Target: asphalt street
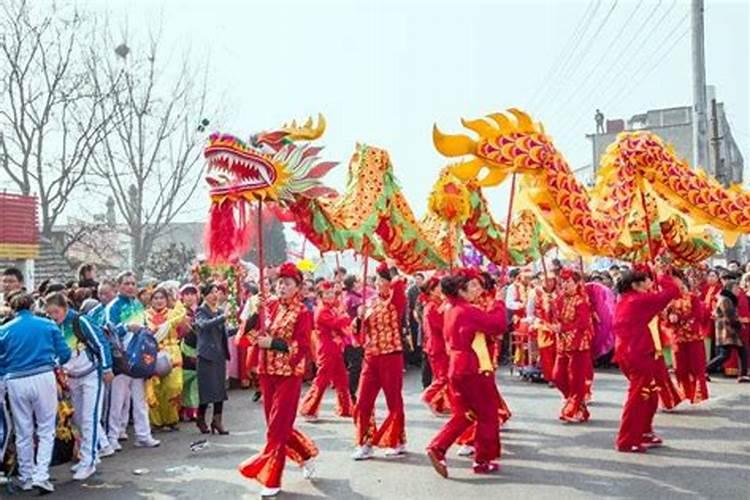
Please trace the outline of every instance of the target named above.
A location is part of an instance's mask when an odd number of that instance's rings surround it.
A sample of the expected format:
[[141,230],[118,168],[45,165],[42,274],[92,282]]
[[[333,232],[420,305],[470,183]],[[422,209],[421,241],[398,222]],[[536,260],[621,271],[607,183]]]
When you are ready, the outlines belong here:
[[[711,382],[712,400],[697,406],[683,405],[673,412],[657,414],[656,429],[667,445],[644,455],[615,453],[613,443],[625,390],[625,379],[616,371],[596,372],[591,421],[584,425],[564,425],[557,418],[561,401],[557,391],[546,386],[519,381],[503,369],[499,381],[504,395],[514,414],[502,433],[502,472],[493,476],[475,476],[470,470],[470,461],[456,456],[454,448],[449,455],[450,480],[438,478],[422,450],[444,420],[434,417],[419,400],[420,385],[417,371],[408,372],[405,383],[407,421],[408,455],[400,459],[385,459],[381,453],[368,462],[351,461],[353,429],[351,421],[333,417],[332,392],[326,395],[319,424],[298,423],[299,427],[313,437],[321,451],[316,479],[306,482],[295,464],[287,464],[281,499],[333,498],[346,500],[375,498],[422,499],[503,498],[565,499],[572,498],[691,498],[750,499],[750,385],[722,379]],[[53,474],[57,488],[55,498],[78,499],[241,499],[258,497],[258,485],[239,476],[237,464],[257,451],[264,443],[264,422],[260,403],[251,402],[251,391],[230,391],[230,400],[224,407],[230,436],[209,436],[207,446],[192,452],[190,444],[203,438],[192,425],[184,424],[180,432],[156,434],[163,446],[154,450],[133,449],[129,441],[115,457],[104,459],[96,475],[84,483],[73,482],[67,466],[54,467]],[[381,395],[378,412],[381,419],[384,411]],[[12,498],[23,498],[34,494],[16,494]]]

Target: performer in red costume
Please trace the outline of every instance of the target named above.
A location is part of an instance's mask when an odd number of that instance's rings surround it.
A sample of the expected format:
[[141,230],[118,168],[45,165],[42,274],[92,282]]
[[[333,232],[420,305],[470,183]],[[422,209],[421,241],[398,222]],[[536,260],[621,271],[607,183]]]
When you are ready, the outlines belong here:
[[264,409],[267,425],[266,444],[261,452],[243,462],[238,468],[245,477],[254,479],[264,486],[260,496],[273,496],[279,493],[284,466],[287,456],[302,467],[304,478],[311,478],[314,471],[313,457],[317,456],[318,450],[311,439],[293,427],[305,368],[305,357],[309,350],[309,339],[313,324],[312,315],[303,304],[299,289],[304,278],[294,264],[286,263],[279,268],[278,300],[268,306],[268,326],[264,335],[258,336],[253,347],[252,362],[257,368],[263,399]]
[[336,391],[337,397],[336,414],[343,417],[352,417],[352,402],[348,384],[348,377],[343,357],[343,346],[352,320],[341,307],[337,297],[337,292],[332,282],[324,281],[318,284],[318,290],[319,302],[314,315],[316,329],[318,333],[317,353],[318,370],[310,388],[302,400],[300,415],[310,421],[317,420],[318,413],[322,398],[328,385],[332,383]]
[[[490,312],[494,309],[496,300],[495,296],[497,292],[497,284],[494,278],[488,272],[483,272],[479,274],[481,278],[483,290],[473,303],[482,310],[486,312]],[[461,446],[456,454],[464,457],[473,456],[475,452],[474,444],[477,425],[475,421],[455,442]],[[493,367],[493,371],[496,372],[499,366],[500,352],[502,345],[501,339],[497,339],[490,337],[485,337]],[[498,414],[499,422],[501,427],[511,418],[512,414],[511,410],[502,396],[499,388],[496,382],[496,389],[498,401]]]
[[701,330],[707,351],[707,357],[712,351],[711,347],[715,341],[715,317],[714,313],[722,287],[722,283],[720,281],[718,272],[714,270],[709,270],[706,275],[705,282],[701,287],[701,295],[704,311],[706,312],[701,323]]
[[423,349],[427,356],[432,373],[432,383],[423,392],[422,399],[434,414],[451,414],[448,386],[448,368],[449,360],[443,335],[444,303],[438,276],[433,276],[422,285],[423,316],[422,324],[423,336]]
[[[406,311],[407,301],[405,291],[405,281],[400,278],[394,278],[388,266],[383,263],[376,268],[376,283],[378,294],[372,303],[368,305],[363,317],[364,343],[365,355],[354,412],[354,419],[357,448],[352,456],[353,460],[366,460],[373,456],[372,446],[387,448],[386,456],[393,457],[405,455],[405,417],[402,390],[403,386],[402,323]],[[382,388],[385,396],[389,414],[380,428],[376,428],[374,416],[374,406],[377,396]]]
[[624,405],[620,428],[616,441],[616,450],[624,452],[645,452],[647,446],[658,446],[662,442],[652,431],[653,418],[658,406],[658,390],[655,378],[658,370],[656,348],[649,327],[650,321],[674,299],[680,295],[676,280],[660,266],[657,270],[657,281],[659,285],[659,291],[649,291],[652,284],[649,274],[630,270],[622,276],[617,286],[620,297],[615,310],[614,331],[616,339],[615,348],[615,358],[629,382],[627,397]]
[[593,334],[592,313],[586,292],[582,285],[578,272],[565,268],[560,271],[560,279],[562,292],[557,301],[558,332],[556,341],[557,351],[553,379],[565,400],[559,419],[566,422],[579,423],[587,421],[590,415],[586,405],[586,397],[588,389],[587,378],[592,374],[590,347]]
[[681,295],[671,302],[666,309],[664,315],[663,327],[670,330],[673,342],[675,369],[675,374],[679,387],[686,397],[693,404],[697,404],[708,399],[709,395],[705,374],[707,364],[703,339],[700,329],[701,322],[705,314],[701,300],[698,296],[690,293],[687,281],[683,278],[680,283]]
[[473,469],[475,473],[492,473],[499,470],[499,464],[492,461],[500,457],[500,449],[497,389],[494,378],[494,369],[487,339],[499,340],[505,329],[505,307],[502,300],[496,300],[491,312],[485,312],[472,304],[482,292],[481,275],[472,269],[463,269],[441,280],[441,287],[450,305],[445,314],[444,332],[449,349],[449,382],[453,397],[453,415],[428,445],[427,452],[436,471],[443,477],[447,477],[448,473],[445,458],[447,451],[460,435],[475,422],[477,427],[474,443],[476,448]]
[[552,383],[556,356],[556,337],[558,308],[557,291],[557,280],[554,275],[543,279],[543,284],[537,287],[530,296],[527,312],[527,317],[530,321],[530,327],[536,336],[542,373],[545,380]]

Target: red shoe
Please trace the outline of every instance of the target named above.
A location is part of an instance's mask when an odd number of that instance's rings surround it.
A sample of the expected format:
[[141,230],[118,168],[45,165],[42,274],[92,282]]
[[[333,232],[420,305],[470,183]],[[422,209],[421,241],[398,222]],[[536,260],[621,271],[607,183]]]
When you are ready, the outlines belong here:
[[432,465],[435,470],[440,476],[444,478],[448,478],[448,472],[447,465],[444,454],[438,450],[432,449],[427,449],[427,454],[431,461]]
[[500,465],[495,462],[487,462],[479,463],[475,462],[473,465],[473,470],[475,474],[490,474],[495,473],[500,471]]
[[642,445],[638,445],[626,446],[622,447],[618,447],[616,448],[618,452],[631,453],[645,453],[647,452],[647,448]]
[[663,439],[652,433],[648,433],[643,435],[642,441],[642,445],[647,448],[652,448],[659,447],[663,445]]

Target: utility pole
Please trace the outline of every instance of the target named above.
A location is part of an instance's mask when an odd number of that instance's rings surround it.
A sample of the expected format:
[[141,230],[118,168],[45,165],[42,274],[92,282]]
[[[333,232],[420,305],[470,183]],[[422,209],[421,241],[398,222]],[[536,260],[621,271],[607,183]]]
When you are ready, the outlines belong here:
[[693,95],[693,153],[694,167],[701,167],[716,175],[717,171],[710,168],[709,159],[707,134],[708,132],[705,57],[704,38],[704,21],[703,17],[704,7],[704,0],[691,0],[692,51]]
[[713,161],[715,176],[721,184],[728,188],[731,183],[732,179],[728,178],[727,173],[723,167],[720,153],[721,151],[721,144],[722,138],[719,134],[718,116],[716,99],[714,98],[711,103],[712,115],[711,121],[712,123],[712,131],[711,144],[712,142],[714,156]]

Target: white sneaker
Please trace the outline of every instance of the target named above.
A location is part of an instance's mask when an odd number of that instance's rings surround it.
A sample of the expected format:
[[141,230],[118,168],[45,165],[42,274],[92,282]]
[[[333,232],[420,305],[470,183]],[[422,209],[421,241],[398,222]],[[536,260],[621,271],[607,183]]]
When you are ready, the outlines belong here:
[[98,457],[103,458],[109,457],[115,454],[116,451],[113,446],[108,446],[106,447],[101,449],[98,453]]
[[393,448],[387,449],[385,452],[385,456],[389,458],[393,458],[403,456],[407,454],[405,446],[402,444]]
[[96,468],[93,466],[80,466],[77,470],[73,476],[73,480],[78,481],[84,481],[90,477],[96,472]]
[[305,462],[301,465],[302,473],[304,479],[311,480],[316,472],[316,465],[315,460],[311,458]]
[[367,460],[373,457],[373,452],[372,447],[368,445],[364,445],[355,449],[355,452],[351,456],[352,460],[358,461]]
[[124,431],[119,434],[117,441],[127,441],[128,439],[128,437],[127,432]]
[[122,451],[122,447],[118,441],[116,440],[112,440],[110,446],[115,452],[118,452]]
[[160,446],[160,441],[153,438],[154,437],[150,437],[142,440],[137,440],[134,444],[135,447],[142,448],[155,448]]
[[73,473],[77,472],[77,471],[81,466],[82,465],[81,462],[77,462],[70,467],[70,471]]
[[274,488],[264,487],[260,492],[260,497],[263,498],[273,497],[277,496],[280,492],[282,488]]
[[48,494],[53,493],[55,489],[53,484],[48,480],[44,481],[32,481],[32,487],[39,490],[40,495],[44,495]]
[[457,453],[458,456],[463,457],[470,457],[474,455],[475,451],[474,447],[469,445],[462,445],[459,449]]

